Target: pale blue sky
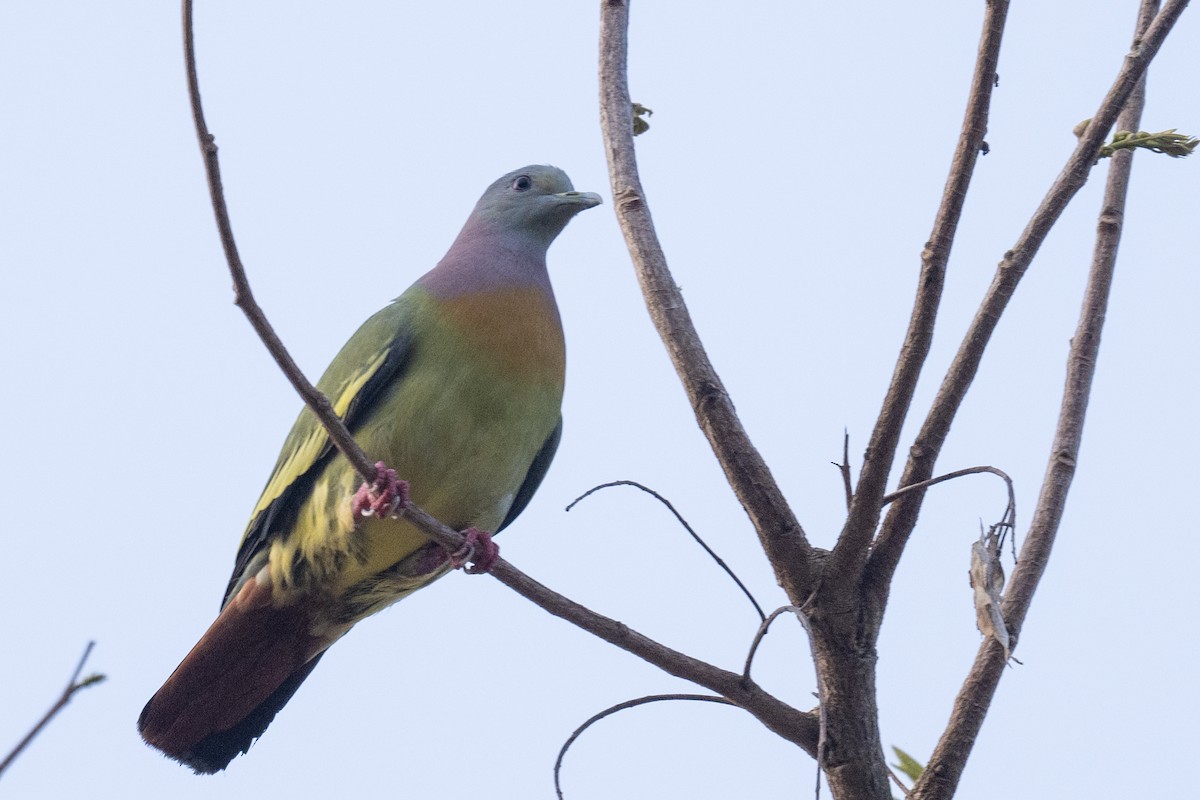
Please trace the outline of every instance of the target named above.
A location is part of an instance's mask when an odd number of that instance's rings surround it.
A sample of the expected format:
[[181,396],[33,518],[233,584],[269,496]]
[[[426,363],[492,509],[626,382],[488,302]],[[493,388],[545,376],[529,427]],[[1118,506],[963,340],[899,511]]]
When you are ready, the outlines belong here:
[[[0,269],[0,362],[7,454],[0,467],[5,575],[0,584],[0,750],[7,751],[59,692],[88,638],[99,642],[90,665],[110,681],[80,696],[3,777],[5,798],[239,798],[348,796],[550,798],[550,768],[561,741],[594,711],[640,694],[693,689],[545,614],[489,578],[454,575],[360,626],[335,647],[252,752],[218,777],[197,777],[142,745],[133,727],[139,710],[215,615],[244,523],[300,404],[232,302],[186,103],[175,2],[45,2],[0,5]],[[750,607],[658,506],[631,490],[615,490],[564,516],[566,502],[596,483],[626,477],[664,492],[771,608],[783,602],[744,515],[720,475],[646,316],[612,211],[595,106],[597,3],[244,3],[200,1],[197,8],[199,68],[209,122],[217,138],[235,230],[258,298],[301,365],[315,377],[355,326],[438,260],[485,185],[529,162],[557,164],[607,204],[576,219],[549,253],[569,349],[565,436],[554,468],[528,511],[500,540],[504,556],[545,583],[668,644],[728,668],[740,666],[757,621]],[[675,276],[744,420],[815,543],[830,546],[843,518],[842,486],[833,467],[846,427],[860,455],[895,356],[962,111],[983,3],[639,3],[633,8],[632,96],[656,112],[638,146],[646,191]],[[1198,548],[1191,501],[1200,436],[1195,422],[1200,163],[1138,155],[1125,237],[1079,472],[1056,552],[1016,653],[962,782],[963,798],[1176,796],[1193,789],[1198,701],[1190,585]],[[920,418],[984,286],[1073,146],[1071,127],[1092,114],[1128,48],[1136,1],[1064,0],[1013,4],[989,134],[951,264],[946,303],[913,423]],[[942,455],[940,470],[992,463],[1015,477],[1023,533],[1044,468],[1104,176],[1099,170],[1054,231],[1018,293]],[[879,654],[883,739],[925,759],[978,645],[966,575],[971,539],[1003,510],[1002,486],[979,476],[934,490],[898,575]],[[566,757],[568,798],[792,798],[811,792],[813,761],[736,710],[697,704],[638,708],[590,729]],[[1155,62],[1144,126],[1200,132],[1200,26],[1191,12]],[[766,641],[754,674],[786,700],[810,708],[814,681],[799,625],[784,621]]]

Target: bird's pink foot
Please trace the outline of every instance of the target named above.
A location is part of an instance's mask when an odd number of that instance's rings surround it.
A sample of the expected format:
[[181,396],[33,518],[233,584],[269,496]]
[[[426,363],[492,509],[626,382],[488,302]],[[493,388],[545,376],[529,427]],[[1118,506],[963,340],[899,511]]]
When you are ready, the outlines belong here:
[[[454,569],[465,568],[465,572],[472,574],[479,574],[488,572],[495,563],[498,557],[499,550],[489,533],[472,527],[463,531],[465,541],[461,549],[450,554],[450,564]],[[469,561],[471,566],[465,566]]]
[[409,503],[408,482],[399,479],[395,470],[389,468],[381,461],[375,465],[377,471],[375,480],[372,484],[363,483],[352,499],[351,510],[356,518],[364,518],[374,516],[385,518],[397,515]]

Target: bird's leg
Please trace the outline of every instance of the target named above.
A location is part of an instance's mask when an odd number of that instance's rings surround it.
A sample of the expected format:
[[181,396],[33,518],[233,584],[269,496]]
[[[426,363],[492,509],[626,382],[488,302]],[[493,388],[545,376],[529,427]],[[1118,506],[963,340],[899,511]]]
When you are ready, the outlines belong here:
[[363,483],[352,499],[351,510],[356,518],[364,518],[374,516],[385,518],[396,516],[409,502],[408,482],[399,479],[395,470],[389,468],[381,461],[376,463],[376,478],[372,484]]
[[[490,533],[471,527],[463,531],[465,538],[462,548],[455,552],[450,554],[450,563],[453,569],[465,568],[467,574],[479,574],[488,572],[494,564],[498,557],[499,550]],[[471,566],[465,566],[469,561]]]

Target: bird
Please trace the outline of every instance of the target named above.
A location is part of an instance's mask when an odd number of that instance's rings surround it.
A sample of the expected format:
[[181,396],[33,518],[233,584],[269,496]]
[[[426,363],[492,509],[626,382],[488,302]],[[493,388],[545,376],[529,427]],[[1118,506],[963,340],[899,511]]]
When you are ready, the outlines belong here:
[[547,249],[577,213],[602,203],[599,194],[576,191],[566,173],[556,167],[533,165],[506,174],[488,186],[444,257],[395,300],[368,319],[342,347],[317,384],[367,455],[380,467],[381,482],[366,486],[309,409],[303,409],[290,432],[243,535],[218,617],[143,709],[137,727],[146,743],[200,774],[218,773],[259,738],[332,644],[357,623],[462,565],[393,510],[405,488],[387,476],[403,477],[412,501],[452,528],[484,534],[503,530],[526,508],[555,455],[562,432],[561,404],[565,375],[564,335],[546,264]]

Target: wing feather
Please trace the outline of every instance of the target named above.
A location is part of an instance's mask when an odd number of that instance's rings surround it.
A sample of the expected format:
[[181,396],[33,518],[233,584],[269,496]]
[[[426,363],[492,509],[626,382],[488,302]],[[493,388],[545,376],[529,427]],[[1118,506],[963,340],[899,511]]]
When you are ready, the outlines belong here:
[[556,425],[536,455],[504,519],[497,528],[497,533],[512,523],[528,504],[544,478],[553,459],[561,439],[562,429],[562,419],[560,415]]
[[[266,553],[272,540],[291,532],[297,511],[326,465],[337,453],[321,423],[306,406],[301,412],[286,440],[275,467],[255,507],[239,548],[222,606],[261,565],[255,563],[257,555]],[[406,324],[406,306],[400,301],[396,301],[372,317],[352,336],[327,369],[317,386],[330,400],[335,412],[353,433],[371,416],[385,388],[401,380],[412,355],[413,341]]]

